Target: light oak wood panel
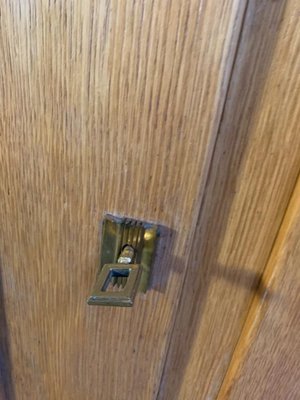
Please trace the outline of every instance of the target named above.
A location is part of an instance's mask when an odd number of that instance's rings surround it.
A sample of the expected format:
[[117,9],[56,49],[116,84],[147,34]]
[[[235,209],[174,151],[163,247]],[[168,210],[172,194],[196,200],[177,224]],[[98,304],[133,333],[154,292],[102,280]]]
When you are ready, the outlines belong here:
[[284,2],[262,1],[249,1],[244,21],[242,34],[236,58],[202,207],[200,213],[179,309],[164,371],[159,399],[215,399],[218,393],[246,318],[247,313],[268,258],[296,181],[300,165],[300,139],[299,130],[300,108],[300,59],[299,2],[292,0]]
[[300,389],[300,338],[299,334],[300,328],[300,271],[299,267],[300,253],[300,179],[296,188],[262,279],[262,283],[260,287],[261,296],[256,296],[253,302],[239,341],[220,393],[219,399],[250,399],[257,400],[270,399],[277,400],[282,399],[295,400],[299,399]]
[[[245,3],[238,0],[220,0],[66,1],[6,1],[1,2],[0,25],[0,88],[0,253],[5,309],[6,333],[2,335],[10,349],[6,356],[4,389],[9,399],[83,399],[87,398],[128,399],[155,399],[187,262],[187,259],[225,96]],[[92,308],[84,304],[95,279],[99,249],[99,221],[105,211],[158,221],[167,227],[161,238],[151,291],[138,297],[133,309]]]

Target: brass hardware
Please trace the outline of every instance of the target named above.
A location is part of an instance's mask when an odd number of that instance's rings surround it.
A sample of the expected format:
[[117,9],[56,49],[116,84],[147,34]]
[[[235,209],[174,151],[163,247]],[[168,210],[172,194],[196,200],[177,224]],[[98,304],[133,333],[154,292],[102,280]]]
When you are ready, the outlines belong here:
[[151,264],[155,247],[156,239],[158,235],[158,229],[157,225],[127,218],[121,218],[110,215],[104,217],[102,228],[102,241],[100,265],[97,275],[95,285],[91,295],[87,301],[89,305],[128,306],[132,306],[137,292],[145,292],[147,291],[151,268]]
[[130,264],[132,261],[135,254],[135,252],[134,248],[130,245],[125,245],[125,246],[121,252],[121,253],[118,259],[118,263],[125,264]]

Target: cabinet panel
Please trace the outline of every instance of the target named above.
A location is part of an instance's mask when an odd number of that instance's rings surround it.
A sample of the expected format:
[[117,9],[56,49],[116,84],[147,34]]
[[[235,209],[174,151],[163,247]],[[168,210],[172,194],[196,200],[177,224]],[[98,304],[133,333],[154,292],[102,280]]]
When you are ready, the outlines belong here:
[[257,287],[266,264],[296,181],[300,165],[300,138],[299,131],[300,109],[300,59],[299,2],[292,0],[282,2],[259,0],[248,3],[226,102],[195,234],[192,251],[189,259],[185,283],[165,368],[159,399],[213,399],[217,396],[246,318],[253,296],[259,295]]
[[[3,389],[9,399],[82,399],[86,398],[129,399],[150,399],[155,398],[187,264],[187,260],[218,128],[246,1],[228,0],[221,3],[217,0],[123,1],[22,1],[6,0],[1,3],[0,23],[0,254],[4,304],[2,346],[11,350],[5,353]],[[87,307],[85,301],[93,284],[99,260],[99,223],[105,211],[158,222],[165,226],[159,245],[151,288],[147,294],[138,296],[133,309]]]

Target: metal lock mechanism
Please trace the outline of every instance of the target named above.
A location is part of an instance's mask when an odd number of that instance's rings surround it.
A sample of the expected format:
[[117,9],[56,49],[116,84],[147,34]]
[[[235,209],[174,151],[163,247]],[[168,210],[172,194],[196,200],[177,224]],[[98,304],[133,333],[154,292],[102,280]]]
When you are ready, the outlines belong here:
[[100,262],[100,266],[96,278],[96,282],[91,295],[87,301],[89,305],[120,306],[132,306],[137,292],[147,292],[151,269],[151,265],[158,233],[158,226],[153,224],[128,218],[115,217],[109,214],[104,217],[102,228],[102,241]]

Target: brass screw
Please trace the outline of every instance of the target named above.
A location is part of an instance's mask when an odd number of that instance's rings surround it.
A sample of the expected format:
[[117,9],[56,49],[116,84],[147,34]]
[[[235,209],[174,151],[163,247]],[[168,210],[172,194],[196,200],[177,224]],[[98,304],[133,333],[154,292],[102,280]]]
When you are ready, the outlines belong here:
[[125,245],[122,250],[120,255],[118,259],[118,263],[124,264],[128,264],[132,263],[135,253],[135,251],[133,247],[129,245]]

